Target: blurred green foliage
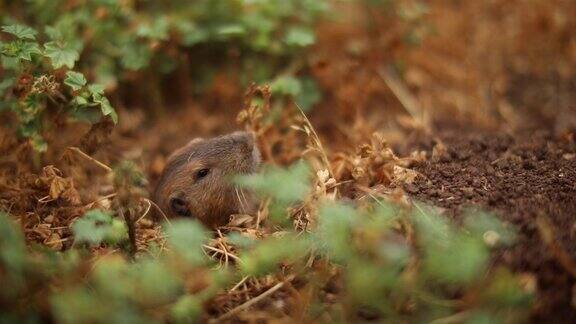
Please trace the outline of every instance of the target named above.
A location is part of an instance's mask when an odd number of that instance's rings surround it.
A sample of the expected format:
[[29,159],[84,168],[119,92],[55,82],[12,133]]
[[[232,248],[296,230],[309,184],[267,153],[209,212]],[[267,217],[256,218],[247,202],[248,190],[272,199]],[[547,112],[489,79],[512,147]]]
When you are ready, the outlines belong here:
[[113,218],[108,214],[100,210],[91,210],[73,224],[72,229],[74,233],[76,242],[83,243],[88,243],[92,245],[98,245],[103,242],[112,244],[116,244],[125,239],[127,239],[127,229],[125,223],[119,219]]
[[[249,239],[238,233],[230,235],[228,242],[240,251],[237,266],[209,270],[215,261],[202,250],[211,236],[197,221],[180,219],[164,225],[169,249],[156,253],[143,255],[131,262],[119,255],[99,259],[86,268],[87,259],[78,255],[83,249],[82,245],[62,253],[39,254],[27,249],[22,236],[5,214],[0,215],[0,274],[2,281],[8,283],[0,293],[2,300],[10,299],[15,303],[28,298],[37,280],[53,283],[42,288],[51,303],[51,316],[63,323],[92,322],[120,323],[165,320],[184,322],[196,320],[205,312],[202,304],[241,278],[284,274],[288,271],[308,278],[315,283],[341,281],[343,286],[336,292],[341,309],[326,308],[318,294],[314,295],[309,306],[310,312],[323,310],[355,322],[368,314],[391,321],[426,322],[452,315],[463,310],[470,321],[507,321],[523,319],[531,303],[531,294],[523,289],[518,278],[504,268],[488,269],[489,250],[495,246],[494,233],[501,239],[499,244],[512,244],[513,231],[488,214],[469,210],[464,226],[458,227],[450,223],[432,207],[414,203],[412,210],[383,201],[362,207],[327,200],[320,206],[317,227],[301,233],[288,229],[261,240]],[[287,169],[270,169],[261,175],[242,178],[241,182],[285,206],[302,203],[309,192],[309,168],[303,163]],[[73,227],[76,241],[113,247],[126,235],[124,226],[114,226],[117,219],[101,211],[92,210],[78,220]],[[14,309],[10,316],[21,319],[31,316],[47,316],[33,307]],[[311,265],[319,262],[339,270],[334,278],[326,277],[321,267]],[[193,283],[206,288],[190,292],[185,288]],[[458,296],[474,296],[464,306]],[[278,189],[284,185],[294,190],[290,192]],[[63,272],[67,279],[57,279]],[[189,275],[200,272],[205,274],[199,276]]]
[[[515,233],[490,214],[469,210],[462,227],[454,226],[434,209],[417,203],[410,209],[380,200],[367,207],[329,201],[323,202],[308,211],[315,224],[305,232],[294,232],[289,211],[307,208],[314,188],[311,167],[302,161],[286,169],[271,167],[258,174],[237,178],[236,183],[270,200],[269,208],[272,225],[281,225],[283,230],[260,240],[233,231],[226,239],[238,250],[239,260],[235,265],[214,269],[215,261],[202,250],[212,236],[197,222],[183,219],[164,225],[167,249],[159,248],[128,262],[121,249],[113,256],[94,258],[86,248],[114,249],[125,243],[128,234],[125,221],[102,210],[90,210],[71,226],[76,245],[62,253],[27,247],[22,234],[7,215],[0,212],[0,289],[1,321],[39,321],[47,319],[64,323],[194,322],[205,314],[204,303],[243,277],[283,276],[290,270],[317,285],[335,285],[335,307],[326,306],[320,295],[327,287],[319,287],[306,306],[310,319],[323,310],[342,320],[357,321],[367,314],[393,322],[428,322],[465,311],[470,322],[496,322],[521,318],[531,302],[531,295],[522,289],[517,277],[505,269],[489,269],[490,248],[513,244]],[[41,134],[50,125],[44,122],[46,115],[65,113],[66,118],[96,122],[103,116],[117,122],[118,116],[107,96],[136,74],[145,75],[150,84],[181,68],[200,86],[231,61],[240,66],[240,82],[268,81],[275,96],[293,99],[306,111],[321,97],[314,80],[299,73],[307,66],[301,55],[317,41],[314,25],[319,15],[329,9],[327,0],[201,0],[193,1],[35,0],[19,1],[0,0],[1,39],[0,109],[8,109],[18,117],[20,134],[30,139],[36,151],[45,151],[47,145]],[[122,199],[132,202],[132,187],[145,185],[144,177],[128,162],[115,168],[115,189],[125,188]],[[401,13],[406,20],[419,20],[426,8],[418,5]],[[365,0],[372,5],[390,5],[390,1]],[[336,271],[332,278],[321,263]],[[471,296],[465,305],[459,301],[461,296]]]

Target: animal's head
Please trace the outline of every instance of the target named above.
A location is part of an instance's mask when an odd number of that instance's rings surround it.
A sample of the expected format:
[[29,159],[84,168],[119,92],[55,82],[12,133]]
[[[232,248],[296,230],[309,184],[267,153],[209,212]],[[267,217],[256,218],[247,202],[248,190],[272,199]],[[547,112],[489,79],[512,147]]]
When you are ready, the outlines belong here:
[[155,201],[168,217],[188,217],[197,219],[206,225],[212,227],[226,224],[231,214],[245,212],[246,202],[242,192],[233,185],[232,179],[235,175],[252,173],[256,171],[260,163],[260,155],[252,134],[245,132],[236,132],[231,134],[209,139],[195,139],[171,155],[161,177],[154,194]]

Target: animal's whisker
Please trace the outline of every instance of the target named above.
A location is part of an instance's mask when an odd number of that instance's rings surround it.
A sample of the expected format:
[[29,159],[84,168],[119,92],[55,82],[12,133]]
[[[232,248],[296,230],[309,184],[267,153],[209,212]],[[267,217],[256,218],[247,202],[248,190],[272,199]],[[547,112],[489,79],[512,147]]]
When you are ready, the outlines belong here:
[[240,196],[238,187],[236,186],[234,186],[235,191],[238,202],[240,206],[240,209],[243,213],[246,209],[246,207]]

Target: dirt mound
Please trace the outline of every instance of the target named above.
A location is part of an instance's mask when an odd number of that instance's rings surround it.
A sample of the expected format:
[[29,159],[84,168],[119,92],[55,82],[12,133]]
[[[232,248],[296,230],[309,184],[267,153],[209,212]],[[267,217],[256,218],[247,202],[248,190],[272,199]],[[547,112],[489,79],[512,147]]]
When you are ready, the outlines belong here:
[[[495,258],[495,263],[504,263],[516,271],[532,273],[537,277],[539,297],[532,316],[535,321],[544,319],[555,322],[568,322],[576,317],[576,310],[573,305],[574,273],[573,265],[576,259],[575,229],[576,193],[576,146],[572,135],[561,138],[555,138],[544,132],[516,137],[506,135],[449,133],[445,132],[434,142],[425,146],[434,154],[430,160],[416,166],[416,170],[421,173],[416,182],[404,188],[414,197],[447,209],[447,214],[459,221],[460,211],[469,206],[477,206],[493,211],[504,220],[515,225],[518,231],[517,244],[509,249],[500,251]],[[550,239],[546,239],[547,233],[551,233]]]

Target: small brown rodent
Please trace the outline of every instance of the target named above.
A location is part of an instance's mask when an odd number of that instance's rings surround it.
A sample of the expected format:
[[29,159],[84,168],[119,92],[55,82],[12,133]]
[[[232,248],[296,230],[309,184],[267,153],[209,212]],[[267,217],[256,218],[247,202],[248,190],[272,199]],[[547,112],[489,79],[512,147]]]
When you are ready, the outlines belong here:
[[247,213],[252,211],[254,203],[232,183],[233,176],[240,174],[249,174],[257,171],[260,161],[260,154],[255,142],[253,135],[247,132],[234,132],[234,133],[209,139],[195,139],[173,153],[169,158],[154,193],[154,200],[168,217],[189,217],[197,219],[209,227],[215,227],[224,225],[228,222],[230,214]]

